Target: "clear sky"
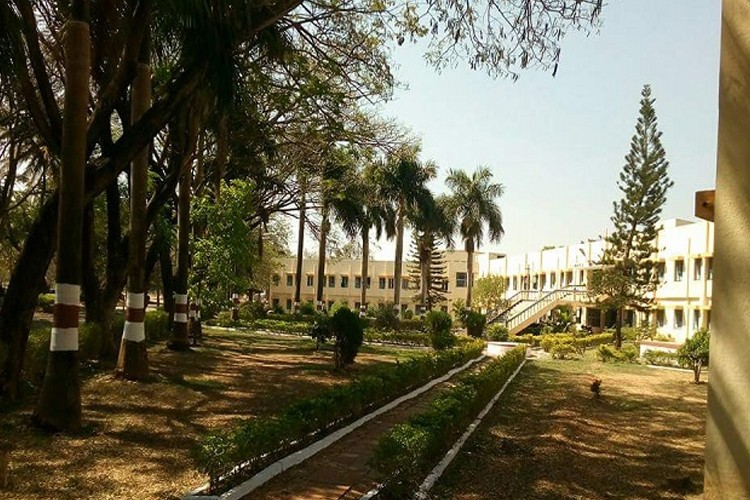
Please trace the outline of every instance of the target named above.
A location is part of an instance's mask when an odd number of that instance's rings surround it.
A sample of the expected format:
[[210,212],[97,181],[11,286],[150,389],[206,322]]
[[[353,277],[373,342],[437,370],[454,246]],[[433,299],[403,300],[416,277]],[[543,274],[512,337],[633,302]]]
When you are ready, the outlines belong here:
[[[437,192],[444,191],[443,180],[449,168],[473,169],[478,165],[487,165],[507,190],[501,202],[506,233],[500,244],[482,248],[514,253],[537,250],[546,245],[571,243],[602,234],[609,225],[613,201],[619,196],[616,185],[638,114],[640,94],[643,85],[650,82],[674,185],[669,194],[663,217],[692,218],[694,191],[714,187],[718,106],[720,0],[628,0],[611,2],[603,9],[603,24],[599,33],[588,37],[572,32],[563,41],[560,67],[554,79],[549,73],[525,72],[517,82],[494,80],[463,65],[439,74],[422,60],[422,48],[407,44],[394,50],[397,78],[409,87],[396,93],[395,99],[383,107],[383,112],[411,128],[423,140],[423,158],[435,160],[440,167],[440,178],[431,187]],[[393,259],[393,242],[381,242],[377,257]]]

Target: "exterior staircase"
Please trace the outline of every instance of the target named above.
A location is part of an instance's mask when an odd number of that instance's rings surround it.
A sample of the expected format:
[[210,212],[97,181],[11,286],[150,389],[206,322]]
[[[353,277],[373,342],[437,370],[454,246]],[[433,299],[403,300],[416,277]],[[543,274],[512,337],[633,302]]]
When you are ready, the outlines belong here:
[[488,315],[488,322],[502,322],[507,327],[510,334],[516,334],[537,321],[554,308],[561,305],[576,305],[586,302],[587,295],[585,285],[570,285],[550,291],[521,291],[510,297],[508,307],[500,311],[491,311]]

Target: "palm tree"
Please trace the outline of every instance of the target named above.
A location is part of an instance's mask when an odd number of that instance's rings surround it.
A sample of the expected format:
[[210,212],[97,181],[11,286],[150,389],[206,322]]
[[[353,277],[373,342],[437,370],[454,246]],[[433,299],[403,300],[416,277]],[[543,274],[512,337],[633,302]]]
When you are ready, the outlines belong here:
[[378,193],[374,168],[370,167],[360,173],[358,185],[361,208],[359,226],[362,243],[360,315],[365,317],[367,309],[367,292],[369,273],[369,256],[370,234],[371,229],[375,229],[375,235],[378,240],[384,233],[391,239],[395,234],[395,215],[389,204],[385,200],[378,197]]
[[[115,372],[117,376],[132,380],[142,380],[148,375],[148,363],[145,339],[145,294],[146,290],[145,275],[146,247],[146,192],[149,156],[149,147],[145,147],[131,163],[130,179],[130,212],[129,223],[130,229],[128,259],[128,280],[126,306],[126,319]],[[137,73],[132,85],[131,104],[132,122],[136,121],[151,107],[151,71],[149,63],[148,35],[143,42],[144,47],[140,52]]]
[[78,321],[82,264],[83,219],[85,186],[84,179],[87,139],[87,121],[91,62],[88,0],[72,0],[65,30],[65,95],[60,180],[55,309],[49,356],[41,392],[33,418],[39,426],[56,430],[76,431],[81,427],[81,405],[78,342]]
[[420,304],[430,311],[436,299],[433,295],[433,261],[436,254],[437,245],[441,242],[452,248],[453,244],[452,237],[455,232],[455,220],[448,214],[449,199],[444,195],[436,198],[434,205],[428,207],[430,211],[420,210],[413,211],[409,215],[410,223],[414,229],[413,239],[414,251],[418,264],[420,283]]
[[460,235],[464,242],[467,255],[467,284],[466,307],[471,309],[471,296],[473,283],[474,251],[482,244],[485,234],[486,225],[490,242],[498,242],[504,234],[502,222],[502,214],[496,200],[501,197],[504,191],[504,186],[499,183],[492,183],[492,172],[487,167],[480,167],[470,176],[464,171],[450,170],[445,184],[453,191],[448,201],[448,212],[455,220]]
[[401,290],[401,282],[403,263],[403,248],[404,232],[407,216],[410,211],[421,210],[428,212],[433,211],[434,199],[432,194],[426,185],[429,180],[435,178],[437,169],[433,163],[423,163],[418,160],[416,148],[399,152],[393,156],[383,165],[379,169],[377,177],[378,195],[381,199],[389,200],[395,212],[396,220],[396,247],[394,263],[394,307],[396,314],[400,314]]

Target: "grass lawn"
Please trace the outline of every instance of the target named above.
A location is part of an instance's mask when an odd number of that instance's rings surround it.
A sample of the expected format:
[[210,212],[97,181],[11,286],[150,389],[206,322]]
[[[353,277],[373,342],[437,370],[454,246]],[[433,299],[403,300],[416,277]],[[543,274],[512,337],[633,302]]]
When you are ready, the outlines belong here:
[[79,436],[50,435],[40,432],[29,425],[34,399],[30,399],[14,410],[0,414],[0,439],[15,443],[16,449],[12,455],[11,490],[0,492],[1,499],[81,499],[154,499],[177,498],[205,480],[192,466],[191,448],[196,438],[211,429],[228,425],[239,419],[278,412],[298,398],[313,395],[325,388],[399,359],[423,355],[421,351],[393,347],[363,346],[354,366],[344,373],[334,373],[331,351],[315,351],[315,343],[308,339],[206,329],[204,345],[189,353],[172,352],[159,345],[148,351],[153,380],[144,384],[114,380],[108,366],[85,375],[82,392],[85,429]]
[[[660,370],[638,365],[616,365],[599,363],[590,351],[583,360],[535,360],[528,362],[431,493],[432,498],[446,499],[547,498],[699,498],[702,491],[702,477],[707,385],[692,385],[692,373]],[[600,399],[594,398],[589,386],[594,377],[602,379]]]

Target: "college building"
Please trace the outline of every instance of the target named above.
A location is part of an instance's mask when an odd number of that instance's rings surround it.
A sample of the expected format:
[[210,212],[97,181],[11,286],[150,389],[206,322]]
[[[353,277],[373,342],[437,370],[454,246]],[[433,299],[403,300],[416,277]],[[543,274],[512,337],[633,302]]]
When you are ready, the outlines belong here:
[[[514,333],[547,314],[555,305],[568,304],[575,308],[579,322],[595,328],[606,328],[614,325],[614,313],[600,311],[585,292],[588,280],[603,252],[605,242],[601,239],[593,239],[573,244],[546,248],[539,251],[513,255],[494,253],[475,253],[475,279],[487,275],[499,275],[506,279],[506,298],[519,309],[532,311],[510,329]],[[633,326],[647,322],[656,326],[659,332],[682,342],[700,328],[709,328],[711,324],[711,303],[713,272],[713,223],[706,221],[695,222],[681,219],[663,220],[656,240],[659,284],[653,295],[653,309],[647,313],[626,310],[625,323]],[[338,301],[356,310],[361,306],[361,286],[367,286],[367,305],[381,307],[393,302],[394,282],[394,261],[373,260],[369,262],[367,284],[362,282],[360,260],[340,260],[326,262],[323,293],[323,299],[327,307]],[[465,251],[447,250],[445,254],[446,271],[443,285],[446,301],[438,307],[449,312],[455,300],[465,300],[467,283],[467,255]],[[273,276],[269,299],[272,304],[291,311],[293,306],[296,258],[287,258],[282,261],[282,270]],[[408,277],[409,264],[405,262],[402,283],[402,311],[419,312],[419,284]],[[317,259],[304,259],[302,269],[301,302],[315,302]]]

